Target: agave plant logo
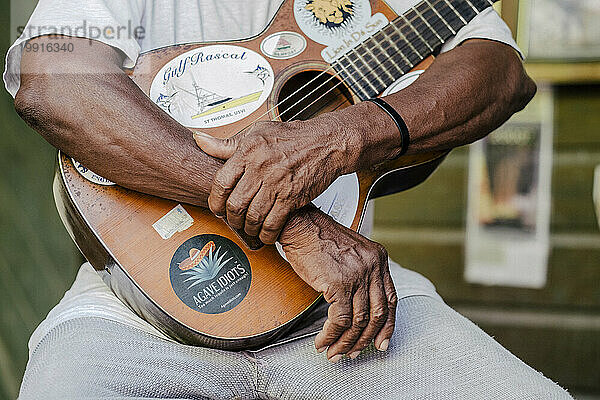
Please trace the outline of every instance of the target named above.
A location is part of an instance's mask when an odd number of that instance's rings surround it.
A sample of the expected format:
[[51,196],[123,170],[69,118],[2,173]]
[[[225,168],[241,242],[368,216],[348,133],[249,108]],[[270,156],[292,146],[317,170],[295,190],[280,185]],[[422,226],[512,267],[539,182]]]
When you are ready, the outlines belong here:
[[214,252],[215,246],[214,241],[209,241],[201,251],[193,247],[189,252],[190,257],[179,264],[179,268],[183,270],[182,275],[190,276],[183,282],[191,282],[189,289],[201,283],[215,278],[222,268],[226,266],[234,257],[224,258],[228,252],[223,250],[221,255],[218,253],[223,249],[220,247]]
[[243,250],[228,238],[212,234],[205,234],[192,237],[179,246],[172,258],[170,268],[171,284],[177,296],[187,305],[197,311],[213,314],[225,312],[237,306],[245,297],[250,287],[251,279],[251,270],[248,259]]

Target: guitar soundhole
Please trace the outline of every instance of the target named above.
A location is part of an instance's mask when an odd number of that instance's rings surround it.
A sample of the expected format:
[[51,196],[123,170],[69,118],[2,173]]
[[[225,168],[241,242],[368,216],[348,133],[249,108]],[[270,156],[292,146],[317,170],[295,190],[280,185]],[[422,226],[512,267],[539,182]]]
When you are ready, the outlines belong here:
[[278,99],[278,114],[282,121],[299,120],[306,120],[323,113],[346,107],[354,103],[350,92],[340,79],[330,74],[314,70],[300,72],[286,81],[281,88]]

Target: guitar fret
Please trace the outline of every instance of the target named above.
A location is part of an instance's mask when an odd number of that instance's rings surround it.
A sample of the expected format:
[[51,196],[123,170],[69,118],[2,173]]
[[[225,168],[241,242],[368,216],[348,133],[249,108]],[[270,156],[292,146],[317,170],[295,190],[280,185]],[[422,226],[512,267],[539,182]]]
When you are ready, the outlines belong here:
[[442,22],[450,31],[454,35],[456,35],[456,31],[453,29],[451,25],[449,25],[447,21],[439,14],[437,10],[429,1],[430,0],[425,0],[425,3],[430,6],[431,9]]
[[364,99],[370,98],[370,96],[368,92],[364,89],[354,77],[353,75],[349,73],[349,72],[343,64],[340,59],[336,64],[340,66],[343,70],[348,78],[350,78],[354,83],[357,89],[357,92],[362,92],[363,95],[365,95]]
[[[433,51],[433,49],[429,44],[423,37],[413,26],[403,14],[401,17],[402,18],[403,18],[408,26],[427,47],[429,47],[430,50]],[[421,56],[420,52],[419,53]]]
[[[384,81],[379,77],[379,75],[374,72],[374,68],[371,67],[370,70],[372,71],[370,71],[377,81],[378,80],[384,87],[386,86]],[[353,52],[362,63],[367,66],[370,67],[368,63],[366,62],[362,56],[358,51],[354,50]]]
[[400,57],[397,53],[393,51],[393,47],[391,45],[387,47],[380,46],[372,49],[373,53],[379,58],[385,59],[382,63],[386,70],[390,72],[391,78],[391,82],[395,81],[399,77],[403,75],[406,71],[411,70],[407,63],[400,59]]
[[438,35],[438,34],[429,23],[423,16],[419,11],[417,7],[413,7],[414,10],[422,21],[425,23],[434,34],[441,43],[443,44],[445,41],[443,38]]
[[364,100],[377,95],[400,76],[407,72],[433,52],[461,29],[469,21],[498,0],[421,0],[420,2],[368,38],[334,63],[334,67],[359,97]]
[[[445,16],[444,20],[451,26],[454,32],[458,32],[464,25],[457,17],[457,13],[453,10],[445,0],[439,0],[434,3],[434,8],[436,8],[440,14]],[[437,7],[438,6],[441,8],[437,9]]]
[[[367,85],[375,92],[376,92],[377,94],[378,90],[365,75],[359,69],[352,60],[348,57],[348,53],[341,57],[347,59],[350,63],[353,68],[359,73],[361,80],[362,80],[366,81]],[[355,53],[355,50],[351,52]]]
[[469,0],[465,0],[474,11],[476,15],[479,13],[479,10],[476,8],[474,6]]
[[[372,58],[380,65],[381,65],[382,70],[392,81],[392,83],[395,79],[394,77],[385,66],[385,59],[382,63],[382,61],[378,59],[371,49],[366,44],[365,47],[365,51],[369,53]],[[381,82],[384,87],[386,86],[386,83],[384,82],[377,76],[377,79]]]
[[[377,46],[379,47],[379,50],[384,57],[386,57],[386,61],[387,61],[391,62],[394,67],[399,75],[402,75],[405,71],[398,65],[394,59],[394,55],[389,53],[381,44],[380,42],[377,42]],[[389,41],[387,42],[391,45],[388,47],[392,47],[396,48],[396,53],[400,52],[392,42]],[[381,31],[376,33],[374,36],[376,38],[377,35],[383,31],[382,29]],[[384,33],[384,37],[386,37],[385,35]],[[394,80],[396,79],[395,77]]]
[[481,12],[488,8],[491,5],[493,5],[493,1],[491,4],[489,3],[485,0],[470,0],[477,9],[479,13],[480,12]]
[[394,41],[390,38],[385,30],[387,27],[380,31],[395,49],[397,54],[399,54],[405,61],[411,69],[414,65],[404,54],[396,45]]
[[[399,66],[398,65],[395,61],[393,57],[389,57],[388,59],[393,65],[400,75],[404,74],[403,73],[403,69]],[[396,79],[397,78],[392,79],[395,81]]]
[[448,0],[443,0],[443,2],[447,4],[451,9],[459,18],[466,26],[467,22],[457,11]]
[[[363,77],[367,77],[366,76],[373,71],[365,62],[360,60],[356,53],[356,49],[352,49],[344,55],[348,61],[351,65],[346,66],[352,68]],[[349,57],[354,56],[354,59]]]
[[449,0],[450,4],[454,4],[455,8],[464,19],[466,21],[465,24],[472,19],[478,14],[477,10],[475,8],[475,12],[462,0],[458,0],[458,4],[457,5],[457,0]]
[[394,23],[391,23],[390,26],[392,26],[394,29],[399,35],[408,45],[411,49],[423,59],[424,57],[420,54],[422,53],[418,52],[416,48],[408,41],[403,33],[398,29]]
[[[385,49],[381,44],[381,42],[378,42],[374,41],[375,45],[372,51],[369,49],[373,55],[375,50],[379,50],[379,51],[385,59],[384,63],[388,61],[392,63],[397,72],[398,73],[402,74],[403,70],[398,66],[394,59]],[[375,40],[377,36],[382,31],[378,31],[373,37]],[[392,76],[394,81],[396,79]],[[389,44],[393,45],[393,42]],[[368,50],[368,45],[367,48]]]
[[427,20],[436,33],[444,42],[448,40],[453,34],[451,29],[449,29],[449,25],[445,21],[441,19],[439,13],[436,13],[436,10],[423,1],[417,8],[423,18]]

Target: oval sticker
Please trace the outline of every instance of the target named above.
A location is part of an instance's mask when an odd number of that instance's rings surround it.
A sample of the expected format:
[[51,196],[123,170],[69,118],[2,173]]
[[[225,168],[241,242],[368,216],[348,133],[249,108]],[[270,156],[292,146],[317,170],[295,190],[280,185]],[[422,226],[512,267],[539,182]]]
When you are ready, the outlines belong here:
[[87,168],[77,161],[71,157],[71,160],[76,170],[87,180],[93,183],[105,186],[111,186],[115,185],[115,183],[95,173]]
[[243,250],[231,240],[225,237],[214,234],[204,234],[192,237],[183,243],[175,252],[170,263],[170,281],[174,291],[181,301],[191,308],[199,312],[209,314],[219,314],[230,310],[237,306],[246,296],[250,287],[252,276],[249,261]]
[[272,68],[266,59],[258,53],[240,46],[228,45],[210,45],[183,53],[167,63],[156,75],[150,89],[150,96],[153,101],[181,124],[191,128],[209,128],[223,126],[241,120],[255,111],[266,101],[273,87],[274,77]]
[[302,53],[306,47],[307,44],[305,38],[301,35],[294,32],[285,31],[283,32],[278,32],[271,35],[264,39],[261,44],[261,49],[262,53],[269,57],[276,59],[287,59],[292,58]]

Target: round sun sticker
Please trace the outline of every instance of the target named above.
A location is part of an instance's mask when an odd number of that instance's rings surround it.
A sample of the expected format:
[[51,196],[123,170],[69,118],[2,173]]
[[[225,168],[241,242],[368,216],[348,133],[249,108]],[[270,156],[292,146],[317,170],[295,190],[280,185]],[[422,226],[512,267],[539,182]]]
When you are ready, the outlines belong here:
[[192,128],[209,128],[223,126],[241,120],[255,111],[265,102],[273,87],[274,77],[272,68],[265,58],[256,52],[239,46],[227,45],[212,45],[189,51],[180,55],[166,64],[155,77],[151,86],[150,95],[152,100],[182,125]]
[[336,43],[347,35],[359,32],[371,16],[371,8],[369,0],[294,0],[294,15],[297,23],[301,30],[311,39],[319,43],[327,45],[331,45]]

